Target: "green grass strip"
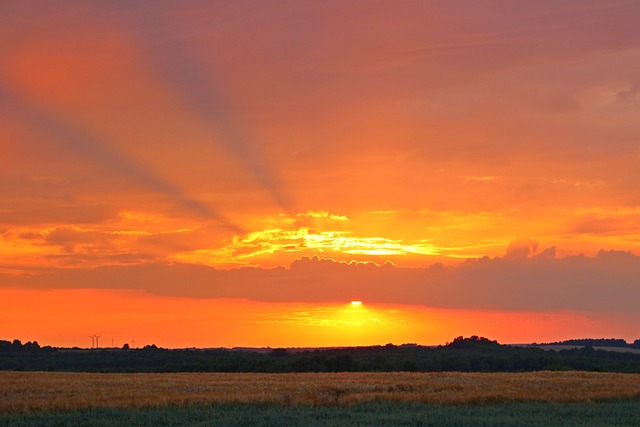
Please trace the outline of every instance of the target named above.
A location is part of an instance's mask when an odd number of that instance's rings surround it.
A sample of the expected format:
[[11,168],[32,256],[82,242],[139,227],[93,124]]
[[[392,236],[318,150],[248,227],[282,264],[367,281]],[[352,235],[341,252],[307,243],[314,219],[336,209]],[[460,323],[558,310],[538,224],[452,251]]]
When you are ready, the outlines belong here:
[[516,403],[457,405],[435,405],[431,404],[378,402],[345,407],[327,407],[260,405],[210,405],[206,406],[116,409],[106,408],[67,412],[43,412],[20,414],[0,414],[0,426],[143,426],[148,425],[161,426],[165,425],[194,426],[290,426],[294,425],[309,426],[435,426],[586,426],[640,426],[640,399],[587,403],[560,403],[522,402]]

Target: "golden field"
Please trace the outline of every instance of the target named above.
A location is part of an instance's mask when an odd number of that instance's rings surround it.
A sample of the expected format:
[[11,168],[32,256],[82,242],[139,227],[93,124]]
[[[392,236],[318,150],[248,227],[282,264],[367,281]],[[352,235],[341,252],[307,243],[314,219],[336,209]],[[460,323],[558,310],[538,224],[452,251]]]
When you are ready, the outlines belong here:
[[575,402],[640,397],[640,374],[593,373],[589,372],[478,373],[334,373],[264,374],[190,373],[152,374],[109,374],[45,372],[0,372],[0,412],[26,412],[40,410],[70,410],[95,407],[142,407],[226,403],[273,403],[285,405],[347,405],[364,402],[386,400],[455,404],[464,403],[527,401]]

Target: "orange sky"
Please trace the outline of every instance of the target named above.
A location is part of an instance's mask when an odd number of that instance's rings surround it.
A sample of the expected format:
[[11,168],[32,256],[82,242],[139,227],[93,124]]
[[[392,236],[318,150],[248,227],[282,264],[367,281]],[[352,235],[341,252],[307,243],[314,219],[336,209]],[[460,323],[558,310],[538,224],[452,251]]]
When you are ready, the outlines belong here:
[[[508,342],[540,341],[601,335],[637,339],[640,257],[640,76],[640,4],[632,1],[448,2],[447,1],[261,2],[189,1],[177,3],[72,1],[10,2],[0,6],[0,298],[21,308],[0,313],[0,339],[40,340],[41,344],[86,346],[87,336],[99,332],[119,343],[132,339],[165,346],[294,345],[335,345],[415,342],[437,344],[468,333]],[[364,321],[345,322],[341,310],[353,299],[362,299],[369,313]]]

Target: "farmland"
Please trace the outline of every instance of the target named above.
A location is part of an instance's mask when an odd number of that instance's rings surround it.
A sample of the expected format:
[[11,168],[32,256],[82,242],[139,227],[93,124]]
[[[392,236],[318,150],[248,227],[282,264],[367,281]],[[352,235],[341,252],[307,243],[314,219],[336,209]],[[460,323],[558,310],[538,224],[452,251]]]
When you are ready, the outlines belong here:
[[0,372],[0,412],[7,413],[111,407],[155,407],[171,405],[182,406],[216,404],[275,404],[280,405],[345,406],[369,402],[417,402],[441,404],[540,401],[551,402],[587,402],[640,397],[640,374],[626,374],[571,372],[499,373],[337,373],[315,374],[242,374],[207,373],[136,374],[47,373],[41,372]]
[[42,372],[0,372],[0,425],[147,425],[201,425],[206,424],[229,425],[369,425],[377,423],[387,425],[551,425],[561,423],[565,425],[637,425],[640,420],[640,374],[630,374],[544,371],[528,373],[308,373],[286,374],[206,373],[120,374]]

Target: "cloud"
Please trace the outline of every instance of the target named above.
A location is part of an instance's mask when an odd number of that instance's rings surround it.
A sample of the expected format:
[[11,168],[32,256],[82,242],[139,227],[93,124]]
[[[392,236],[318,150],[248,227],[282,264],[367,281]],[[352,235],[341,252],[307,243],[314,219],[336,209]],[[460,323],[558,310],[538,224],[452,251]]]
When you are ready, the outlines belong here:
[[111,172],[127,179],[136,184],[169,197],[171,201],[191,212],[206,218],[219,221],[233,231],[241,231],[238,227],[227,220],[222,215],[200,201],[191,197],[176,186],[160,177],[152,171],[109,148],[107,144],[83,129],[66,122],[46,110],[35,105],[7,88],[0,85],[0,111],[5,110],[6,114],[16,117],[39,131],[49,139],[54,141],[65,151],[79,156],[105,168]]
[[640,214],[625,214],[613,216],[589,215],[580,219],[580,221],[575,227],[573,231],[579,233],[598,235],[629,235],[637,232],[640,219]]
[[355,294],[366,303],[395,304],[412,304],[444,308],[541,311],[560,310],[595,312],[635,312],[640,298],[640,257],[627,252],[601,251],[595,257],[574,256],[558,259],[552,257],[552,248],[535,257],[487,258],[466,261],[456,267],[447,267],[437,264],[427,268],[401,268],[388,265],[379,266],[371,263],[343,263],[317,258],[303,258],[293,263],[290,268],[217,270],[207,266],[151,263],[139,265],[101,267],[89,270],[77,269],[34,269],[33,274],[21,277],[6,277],[3,281],[6,286],[49,288],[95,288],[142,289],[158,295],[203,298],[244,298],[257,301],[276,302],[349,302]]
[[[169,213],[177,221],[164,229],[201,226],[213,212],[248,226],[245,231],[139,236],[137,246],[120,248],[172,260],[211,263],[223,252],[225,262],[267,266],[289,264],[295,256],[318,254],[339,259],[390,259],[404,265],[426,265],[435,257],[499,255],[510,238],[530,235],[561,248],[560,254],[593,253],[599,248],[638,249],[637,217],[617,218],[606,213],[583,218],[573,215],[576,209],[638,206],[638,108],[640,28],[637,24],[640,3],[624,1],[458,2],[255,2],[248,5],[241,2],[91,2],[70,0],[63,2],[9,2],[0,15],[0,71],[9,86],[0,97],[0,152],[1,226],[39,224],[49,228],[75,224],[83,229],[109,228],[119,209]],[[289,204],[294,197],[297,205],[286,224],[273,221],[273,199]],[[510,261],[537,256],[534,245],[515,241],[506,256]],[[57,254],[70,262],[72,253]]]
[[539,243],[532,239],[522,238],[511,241],[506,251],[505,258],[509,259],[520,258],[527,258],[532,256],[536,253]]
[[640,87],[637,85],[633,85],[625,89],[618,91],[615,96],[618,101],[623,103],[627,102],[631,102],[635,101],[639,99],[640,91]]
[[346,215],[341,215],[335,214],[325,211],[308,211],[305,213],[299,213],[295,216],[303,218],[309,218],[326,219],[336,221],[347,221],[349,220]]
[[556,258],[556,253],[557,247],[553,246],[543,250],[543,251],[537,254],[536,253],[536,258],[541,259],[552,259]]
[[[181,101],[199,119],[201,124],[212,133],[214,142],[220,145],[253,174],[257,181],[268,190],[275,201],[285,208],[289,206],[291,197],[277,173],[264,153],[263,145],[249,130],[249,123],[242,117],[230,96],[229,91],[216,67],[217,54],[214,50],[203,56],[203,51],[198,49],[200,43],[206,43],[210,41],[184,37],[191,32],[193,25],[203,25],[199,20],[188,22],[180,19],[181,9],[174,9],[168,4],[125,4],[114,2],[115,10],[120,12],[123,6],[127,8],[126,19],[120,20],[130,32],[135,35],[134,41],[140,44],[140,51],[152,65],[152,71],[165,80]],[[217,13],[210,10],[203,13]]]
[[115,237],[108,234],[90,230],[82,230],[75,228],[57,228],[45,234],[44,241],[48,244],[62,247],[66,253],[75,253],[78,246],[89,247],[91,252],[101,252]]
[[53,203],[48,203],[48,207],[35,208],[33,207],[14,207],[0,212],[0,224],[12,224],[27,225],[47,223],[54,224],[92,224],[101,223],[117,217],[117,211],[115,207],[106,205],[93,205],[69,202],[65,202],[61,206],[57,206]]

